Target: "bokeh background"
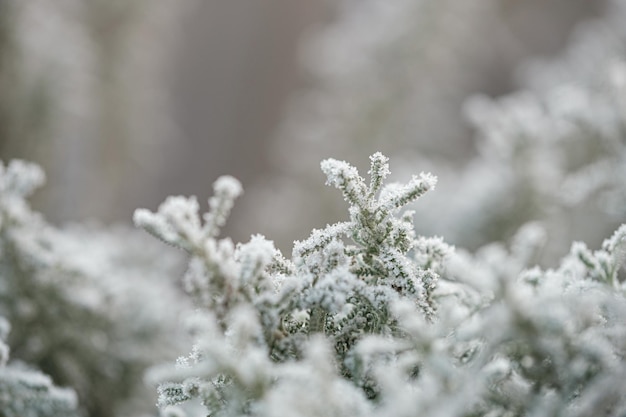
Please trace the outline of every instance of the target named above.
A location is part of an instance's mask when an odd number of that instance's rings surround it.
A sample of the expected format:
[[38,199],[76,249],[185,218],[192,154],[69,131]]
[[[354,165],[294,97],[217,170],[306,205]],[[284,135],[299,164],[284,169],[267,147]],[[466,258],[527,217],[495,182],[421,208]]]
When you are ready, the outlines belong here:
[[[347,160],[367,171],[367,156],[380,149],[392,157],[392,171],[403,177],[422,170],[463,172],[480,153],[480,135],[467,119],[466,102],[477,93],[496,98],[528,87],[525,69],[538,60],[553,60],[564,54],[585,26],[612,13],[622,2],[597,0],[364,0],[312,1],[266,0],[152,0],[0,0],[0,158],[24,158],[40,163],[48,174],[48,185],[36,195],[35,206],[56,224],[94,219],[103,223],[130,223],[135,207],[155,208],[168,194],[196,195],[202,200],[210,196],[212,182],[221,174],[231,174],[242,180],[245,190],[226,231],[237,241],[247,240],[251,233],[262,232],[288,252],[292,240],[305,238],[311,228],[342,219],[344,207],[338,194],[324,188],[318,161],[329,156]],[[491,240],[507,239],[515,226],[495,225],[486,233],[449,234],[450,224],[425,215],[416,222],[423,232],[441,234],[453,243],[475,247]],[[599,241],[624,213],[620,213],[595,234],[562,237]],[[535,217],[529,215],[513,222],[516,226]]]

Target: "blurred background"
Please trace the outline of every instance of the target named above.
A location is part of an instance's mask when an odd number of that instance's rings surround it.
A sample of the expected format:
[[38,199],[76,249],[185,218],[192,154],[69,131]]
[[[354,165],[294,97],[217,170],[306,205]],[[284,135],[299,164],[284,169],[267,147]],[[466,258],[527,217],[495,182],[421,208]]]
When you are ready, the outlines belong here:
[[[601,43],[608,35],[616,63],[623,52],[623,1],[591,0],[349,0],[296,2],[287,0],[176,0],[0,0],[0,158],[26,158],[44,166],[49,184],[38,193],[35,204],[55,224],[93,219],[106,223],[130,223],[135,207],[155,209],[168,194],[196,195],[203,201],[211,195],[211,184],[222,173],[239,177],[246,191],[235,210],[227,231],[236,241],[246,241],[252,233],[262,232],[289,253],[292,240],[305,238],[309,230],[347,217],[339,192],[325,189],[318,162],[327,156],[347,160],[367,172],[368,155],[380,149],[391,157],[392,171],[402,180],[424,169],[440,176],[441,198],[426,203],[416,222],[419,232],[441,234],[450,242],[474,248],[489,241],[506,239],[526,220],[557,221],[556,237],[597,241],[625,217],[620,208],[598,228],[574,228],[570,226],[606,215],[589,210],[563,224],[558,222],[569,209],[554,210],[555,203],[541,203],[547,210],[535,211],[526,200],[511,204],[519,193],[480,186],[483,177],[507,184],[501,171],[492,168],[478,172],[477,167],[492,167],[494,155],[501,155],[497,167],[509,166],[511,152],[484,152],[494,143],[492,122],[526,107],[488,101],[526,90],[541,103],[546,88],[537,80],[548,79],[552,86],[567,78],[559,68],[575,45]],[[543,155],[561,161],[559,143],[549,149],[537,144],[540,168]],[[587,166],[587,155],[597,155],[594,145],[577,147],[578,167]],[[571,75],[567,85],[583,86],[587,75]],[[600,71],[602,57],[589,53],[580,60],[594,62]],[[459,202],[460,196],[477,204],[469,208]],[[537,111],[547,116],[551,110],[542,104]],[[556,194],[556,188],[542,190],[542,196]],[[521,166],[517,178],[523,178],[529,167]],[[470,173],[477,183],[467,184]]]

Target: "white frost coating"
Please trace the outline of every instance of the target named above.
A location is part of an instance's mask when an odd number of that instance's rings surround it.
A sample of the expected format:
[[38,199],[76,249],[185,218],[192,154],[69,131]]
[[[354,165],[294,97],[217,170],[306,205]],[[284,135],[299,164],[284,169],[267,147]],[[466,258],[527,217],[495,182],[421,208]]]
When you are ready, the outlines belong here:
[[176,230],[171,225],[167,223],[163,217],[151,212],[146,209],[136,209],[133,215],[133,221],[136,226],[145,230],[167,243],[172,244],[176,244],[178,237]]
[[251,259],[258,263],[263,267],[267,266],[272,260],[276,253],[276,250],[273,243],[265,238],[263,235],[257,234],[252,236],[250,242],[239,246],[236,256],[239,259]]
[[[18,160],[0,169],[0,267],[3,272],[0,287],[0,314],[11,322],[11,354],[21,361],[7,361],[10,347],[1,342],[0,395],[0,414],[7,417],[72,417],[97,411],[103,415],[112,415],[114,409],[125,409],[138,415],[151,406],[150,396],[143,397],[139,387],[143,386],[142,375],[147,366],[172,356],[180,344],[175,318],[186,302],[179,296],[168,278],[180,261],[149,237],[121,227],[102,228],[95,225],[72,224],[59,229],[47,223],[41,215],[33,211],[25,199],[44,179],[41,168]],[[76,393],[70,389],[59,389],[52,384],[51,380],[59,380],[79,391],[83,402],[78,413]],[[0,320],[0,338],[4,338],[8,329],[4,320]],[[45,366],[55,372],[47,376],[35,370]],[[127,403],[129,392],[134,392],[133,405]],[[145,222],[147,217],[138,214],[139,222]],[[147,406],[140,405],[147,400]]]
[[0,368],[0,408],[7,417],[36,416],[65,417],[78,416],[77,407],[78,401],[76,393],[70,389],[64,389],[54,386],[50,377],[39,372],[19,365],[11,365]]
[[137,209],[134,213],[133,220],[136,226],[140,227],[159,238],[165,242],[189,250],[200,245],[203,238],[200,221],[198,216],[199,206],[196,197],[170,196],[159,206],[157,213],[153,213],[144,209]]
[[220,229],[226,222],[234,203],[234,200],[243,192],[241,184],[238,180],[230,176],[222,176],[215,181],[214,186],[214,195],[208,200],[210,211],[203,215],[204,222],[203,233],[209,237],[216,237],[219,233]]
[[329,225],[324,229],[313,229],[310,237],[303,241],[295,241],[294,244],[293,253],[294,257],[301,257],[321,249],[327,245],[333,240],[344,234],[349,230],[351,225],[345,222]]
[[334,314],[339,313],[356,287],[359,286],[357,279],[354,275],[349,272],[348,268],[344,267],[333,271],[323,276],[309,291],[305,291],[303,300],[306,306],[319,306],[328,312]]
[[197,199],[194,197],[187,197],[177,196],[175,197],[168,197],[165,201],[159,208],[158,213],[165,221],[169,225],[174,229],[179,236],[193,246],[199,245],[203,237],[201,228],[200,220],[198,216],[199,206]]
[[222,195],[230,199],[234,199],[238,197],[243,193],[243,189],[240,181],[235,178],[231,176],[226,175],[218,178],[215,182],[213,186],[215,194]]
[[0,182],[0,192],[12,194],[19,197],[27,197],[36,189],[45,183],[45,175],[43,171],[38,165],[20,160],[12,160],[7,167],[0,165],[0,176],[2,179]]
[[219,233],[220,227],[224,225],[229,215],[236,197],[242,193],[241,183],[232,176],[223,176],[214,182],[215,195],[209,199],[210,211],[202,216],[204,224],[200,221],[198,201],[195,196],[190,197],[176,196],[168,197],[159,207],[157,213],[152,213],[144,209],[136,209],[133,218],[135,225],[144,229],[167,243],[180,247],[190,252],[204,250],[204,240],[215,238]]
[[[376,195],[387,172],[385,156],[373,155],[370,186],[345,162],[329,161],[330,170],[339,169],[335,182],[349,202],[349,220],[313,232],[309,239],[295,244],[292,260],[285,259],[261,234],[236,247],[230,239],[216,239],[219,221],[225,220],[234,194],[225,187],[213,197],[215,204],[201,222],[196,198],[170,197],[154,212],[137,210],[135,223],[190,253],[183,285],[199,312],[188,326],[193,345],[191,352],[174,363],[153,368],[146,380],[158,385],[159,403],[163,414],[238,416],[318,416],[393,417],[421,415],[442,417],[524,415],[537,411],[547,415],[559,410],[597,414],[594,404],[602,404],[601,413],[617,417],[626,406],[626,396],[619,390],[626,374],[623,360],[626,343],[626,288],[620,273],[624,258],[626,226],[622,226],[595,251],[582,243],[574,244],[570,254],[551,271],[532,266],[531,260],[546,236],[541,227],[532,223],[519,230],[510,243],[494,243],[470,253],[462,250],[455,252],[440,237],[419,237],[413,228],[412,213],[398,211],[435,184],[427,174]],[[125,296],[129,283],[146,271],[140,268],[124,273],[105,262],[97,251],[76,248],[88,240],[75,233],[73,243],[47,229],[42,239],[34,232],[38,221],[18,197],[10,210],[23,213],[0,226],[0,250],[18,255],[1,257],[4,283],[0,288],[3,303],[13,302],[4,292],[26,280],[29,290],[43,284],[47,294],[67,302],[81,300],[65,317],[98,314],[107,323],[120,318],[129,327],[140,317],[138,333],[163,325],[162,317],[173,313],[176,304],[147,289]],[[74,393],[55,389],[47,376],[7,364],[8,347],[0,345],[0,409],[5,413],[19,399],[37,391],[37,405],[48,411],[61,406],[55,416],[74,416]],[[166,343],[159,338],[136,349],[118,340],[131,330],[105,327],[96,320],[81,328],[71,347],[89,344],[99,349],[94,359],[123,343],[123,353],[142,358]],[[23,324],[13,328],[16,333],[37,325],[31,317],[47,307],[47,302],[36,305],[27,297],[20,297],[5,310]],[[32,338],[28,349],[45,349],[46,338]],[[138,307],[129,315],[124,304],[114,300],[125,297]],[[126,265],[128,247],[122,246],[115,259]],[[160,261],[138,244],[149,265]],[[73,327],[67,325],[62,332],[53,331],[46,337],[67,336]],[[153,299],[163,313],[142,310]],[[92,361],[101,381],[106,377],[97,360]],[[87,253],[87,259],[71,260],[68,254]],[[6,201],[0,198],[0,214],[6,214]],[[16,407],[11,417],[28,416]],[[132,366],[115,355],[113,363]],[[53,292],[58,281],[65,292]],[[91,280],[101,285],[80,287]],[[8,326],[0,318],[0,333]]]
[[382,153],[378,152],[369,157],[371,163],[369,173],[371,180],[369,192],[371,197],[378,192],[384,181],[390,173],[389,166],[389,158],[385,156]]
[[[408,253],[413,247],[430,267],[441,267],[444,243],[417,245],[410,214],[395,217],[394,213],[434,185],[434,178],[425,174],[401,188],[390,209],[377,195],[389,173],[388,158],[379,152],[371,157],[369,188],[354,167],[345,162],[331,159],[321,162],[329,184],[339,188],[349,203],[350,221],[337,223],[312,232],[307,240],[295,242],[291,261],[283,258],[270,241],[259,235],[233,249],[229,239],[215,240],[213,230],[223,222],[236,194],[217,184],[203,227],[191,220],[192,229],[200,227],[207,232],[199,246],[190,241],[191,233],[178,233],[181,247],[189,246],[193,255],[184,279],[184,287],[202,310],[210,312],[216,324],[209,329],[195,331],[196,353],[182,361],[184,369],[161,368],[158,372],[160,382],[160,403],[165,406],[187,401],[187,395],[203,400],[209,414],[239,415],[249,408],[273,415],[315,413],[326,415],[336,406],[341,415],[349,411],[361,416],[370,415],[371,409],[364,396],[370,386],[370,376],[359,369],[358,361],[346,361],[364,333],[392,336],[398,329],[391,309],[396,300],[409,299],[416,312],[433,321],[435,308],[431,296],[437,282],[436,273],[423,269]],[[195,218],[195,208],[184,210],[177,204],[170,204],[178,209],[158,213],[178,232],[189,218]],[[318,375],[310,387],[294,385],[312,372],[301,370],[312,365]],[[333,338],[339,356],[334,359],[323,338],[324,333]],[[283,396],[293,389],[299,394],[298,401],[288,405]],[[352,372],[356,378],[354,386],[343,378]],[[280,410],[273,398],[284,398]],[[148,220],[140,223],[155,223],[151,215],[144,215]],[[326,400],[322,403],[315,403],[320,395]],[[313,408],[299,410],[304,403]],[[306,342],[312,334],[317,334],[311,342]],[[189,216],[169,213],[194,213]]]
[[420,197],[428,191],[435,188],[438,178],[429,173],[420,173],[419,177],[414,175],[409,183],[405,185],[397,186],[387,189],[383,189],[384,197],[381,197],[382,203],[387,209],[392,210],[400,208]]
[[366,188],[365,183],[359,174],[357,169],[346,162],[330,158],[321,162],[320,167],[327,177],[326,185],[331,185],[342,190],[345,199],[352,205],[361,207],[365,204]]

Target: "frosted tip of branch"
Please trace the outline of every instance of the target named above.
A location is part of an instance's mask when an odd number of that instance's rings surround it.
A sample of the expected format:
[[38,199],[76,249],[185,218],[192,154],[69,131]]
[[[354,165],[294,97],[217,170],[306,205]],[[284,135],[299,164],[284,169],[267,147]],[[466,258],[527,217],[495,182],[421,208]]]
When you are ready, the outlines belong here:
[[418,180],[423,181],[427,186],[429,190],[434,190],[438,181],[437,177],[430,173],[424,173],[422,172],[418,178]]
[[341,188],[349,179],[355,179],[359,177],[358,170],[346,162],[330,158],[322,161],[320,164],[321,169],[327,177],[327,184],[337,186],[335,187]]
[[135,210],[133,216],[133,222],[136,227],[143,228],[149,227],[154,221],[154,213],[146,209],[140,208]]
[[233,199],[239,196],[243,193],[243,189],[240,181],[233,177],[228,175],[226,175],[218,178],[214,183],[213,187],[216,194],[224,195],[229,197]]
[[154,236],[169,244],[174,244],[178,239],[178,235],[172,226],[167,223],[161,216],[146,209],[136,209],[133,215],[133,222],[136,227],[143,229]]
[[384,206],[389,209],[397,209],[415,200],[427,192],[434,189],[437,183],[437,177],[429,173],[422,173],[418,176],[414,175],[409,183],[405,185],[390,184],[383,190],[383,194],[381,197]]
[[378,175],[384,179],[390,174],[389,165],[389,158],[380,152],[377,152],[370,156],[371,166],[372,167],[368,173],[371,175]]

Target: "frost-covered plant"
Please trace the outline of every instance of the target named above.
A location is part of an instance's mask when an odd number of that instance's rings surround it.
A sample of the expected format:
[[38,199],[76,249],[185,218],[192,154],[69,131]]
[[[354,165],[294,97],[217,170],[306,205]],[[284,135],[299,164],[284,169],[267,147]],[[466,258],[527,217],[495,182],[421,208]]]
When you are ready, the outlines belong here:
[[28,367],[21,363],[8,363],[10,349],[5,342],[10,326],[7,320],[0,316],[0,414],[4,417],[65,417],[78,416],[77,409],[77,398],[75,392],[69,389],[62,389],[53,385],[50,377]]
[[626,285],[619,275],[626,247],[626,226],[622,226],[594,253],[578,242],[557,269],[543,270],[533,266],[547,237],[539,223],[525,224],[508,247],[498,243],[486,246],[473,255],[464,251],[451,252],[441,239],[418,237],[412,227],[412,214],[400,210],[435,186],[435,180],[428,173],[413,177],[407,185],[382,184],[389,173],[386,157],[379,153],[372,155],[369,185],[349,163],[330,159],[321,163],[329,184],[339,188],[350,206],[349,219],[312,232],[308,239],[295,243],[291,259],[287,259],[260,235],[248,243],[235,245],[229,240],[216,237],[241,187],[235,180],[227,176],[215,183],[215,196],[209,200],[210,211],[200,218],[196,198],[171,197],[154,213],[138,209],[134,222],[164,241],[187,251],[191,258],[183,283],[198,305],[198,313],[187,324],[196,340],[191,353],[173,364],[153,368],[149,378],[159,386],[159,404],[166,416],[203,415],[220,416],[415,416],[622,416],[626,408],[626,396],[620,388],[626,374],[626,328]]
[[[626,375],[626,285],[621,269],[626,257],[626,224],[621,227],[595,251],[577,241],[555,269],[541,270],[535,264],[549,235],[539,223],[526,223],[508,245],[493,242],[472,254],[462,249],[454,251],[439,238],[423,238],[414,231],[413,213],[402,210],[436,185],[430,173],[412,177],[408,184],[384,183],[389,174],[388,159],[379,152],[371,156],[368,182],[347,162],[329,159],[321,163],[329,184],[339,189],[349,205],[349,219],[312,232],[309,238],[295,244],[289,260],[260,234],[243,245],[218,236],[242,187],[232,176],[217,180],[207,213],[201,216],[196,198],[169,197],[155,213],[137,209],[134,222],[162,240],[187,252],[190,261],[182,283],[198,309],[185,322],[195,341],[190,353],[173,364],[153,366],[147,379],[158,385],[158,402],[164,416],[365,416],[369,417],[434,416],[623,416],[626,411],[626,395],[621,388]],[[170,269],[161,254],[129,234],[105,234],[81,227],[56,230],[29,209],[25,199],[43,180],[43,172],[32,164],[14,160],[0,172],[0,416],[142,415],[150,404],[136,386],[143,369],[174,352],[170,343],[183,340],[171,320],[183,308],[174,288],[160,282]],[[9,320],[14,328],[7,338]],[[13,361],[8,363],[10,345]]]
[[[183,307],[175,287],[169,284],[166,277],[176,269],[177,260],[132,231],[112,229],[104,232],[95,226],[74,226],[59,230],[46,223],[42,217],[30,209],[25,199],[44,181],[44,173],[36,165],[17,160],[0,167],[0,312],[13,326],[7,340],[13,357],[40,369],[51,376],[56,384],[73,387],[78,395],[81,412],[86,411],[92,416],[126,415],[149,409],[151,396],[142,383],[144,369],[170,355],[181,340],[176,328],[176,314]],[[43,391],[48,385],[42,376],[39,381]]]
[[[443,315],[440,323],[454,328],[437,348],[449,349],[455,362],[453,384],[465,396],[466,413],[457,408],[456,412],[440,415],[548,415],[577,416],[596,415],[619,416],[625,411],[626,397],[619,387],[626,371],[624,361],[626,334],[623,323],[626,312],[626,285],[616,276],[623,263],[626,244],[626,226],[620,227],[611,238],[605,241],[601,250],[592,253],[581,243],[574,244],[570,253],[556,269],[543,271],[536,267],[528,268],[529,257],[537,248],[543,238],[537,225],[529,225],[515,238],[510,250],[498,245],[491,245],[479,251],[474,259],[464,252],[449,263],[448,276],[455,281],[446,291],[451,297],[446,301],[448,308],[441,307],[442,312],[453,313],[447,318]],[[462,407],[448,392],[451,406],[432,405],[438,409]]]
[[[197,338],[192,355],[181,359],[177,370],[157,370],[154,377],[160,382],[160,406],[175,405],[192,398],[200,398],[211,415],[235,415],[261,412],[271,416],[275,412],[283,413],[279,399],[282,391],[308,389],[304,386],[289,388],[291,379],[304,380],[303,370],[313,369],[324,374],[312,381],[315,390],[327,390],[325,378],[334,378],[339,389],[348,391],[357,403],[366,397],[377,398],[378,392],[361,360],[354,356],[354,347],[365,334],[378,334],[390,337],[400,333],[392,306],[396,300],[410,300],[424,320],[433,321],[435,314],[433,296],[443,259],[450,249],[439,239],[427,239],[414,235],[411,212],[399,213],[404,206],[435,186],[435,178],[428,174],[413,177],[407,184],[382,184],[389,171],[387,158],[379,153],[372,155],[369,184],[346,162],[328,159],[321,164],[330,184],[341,190],[350,207],[350,219],[313,232],[308,239],[295,243],[291,260],[285,259],[269,240],[257,235],[248,243],[235,246],[229,239],[215,239],[240,189],[239,183],[229,176],[215,182],[215,196],[209,200],[211,210],[200,220],[196,198],[171,197],[162,204],[157,213],[139,210],[135,213],[135,222],[164,241],[186,250],[192,256],[183,283],[204,315],[193,325]],[[350,405],[337,396],[335,405],[348,412]],[[326,413],[328,409],[318,405],[318,413]],[[334,350],[333,356],[329,352],[328,342]],[[319,370],[313,361],[324,365]]]

